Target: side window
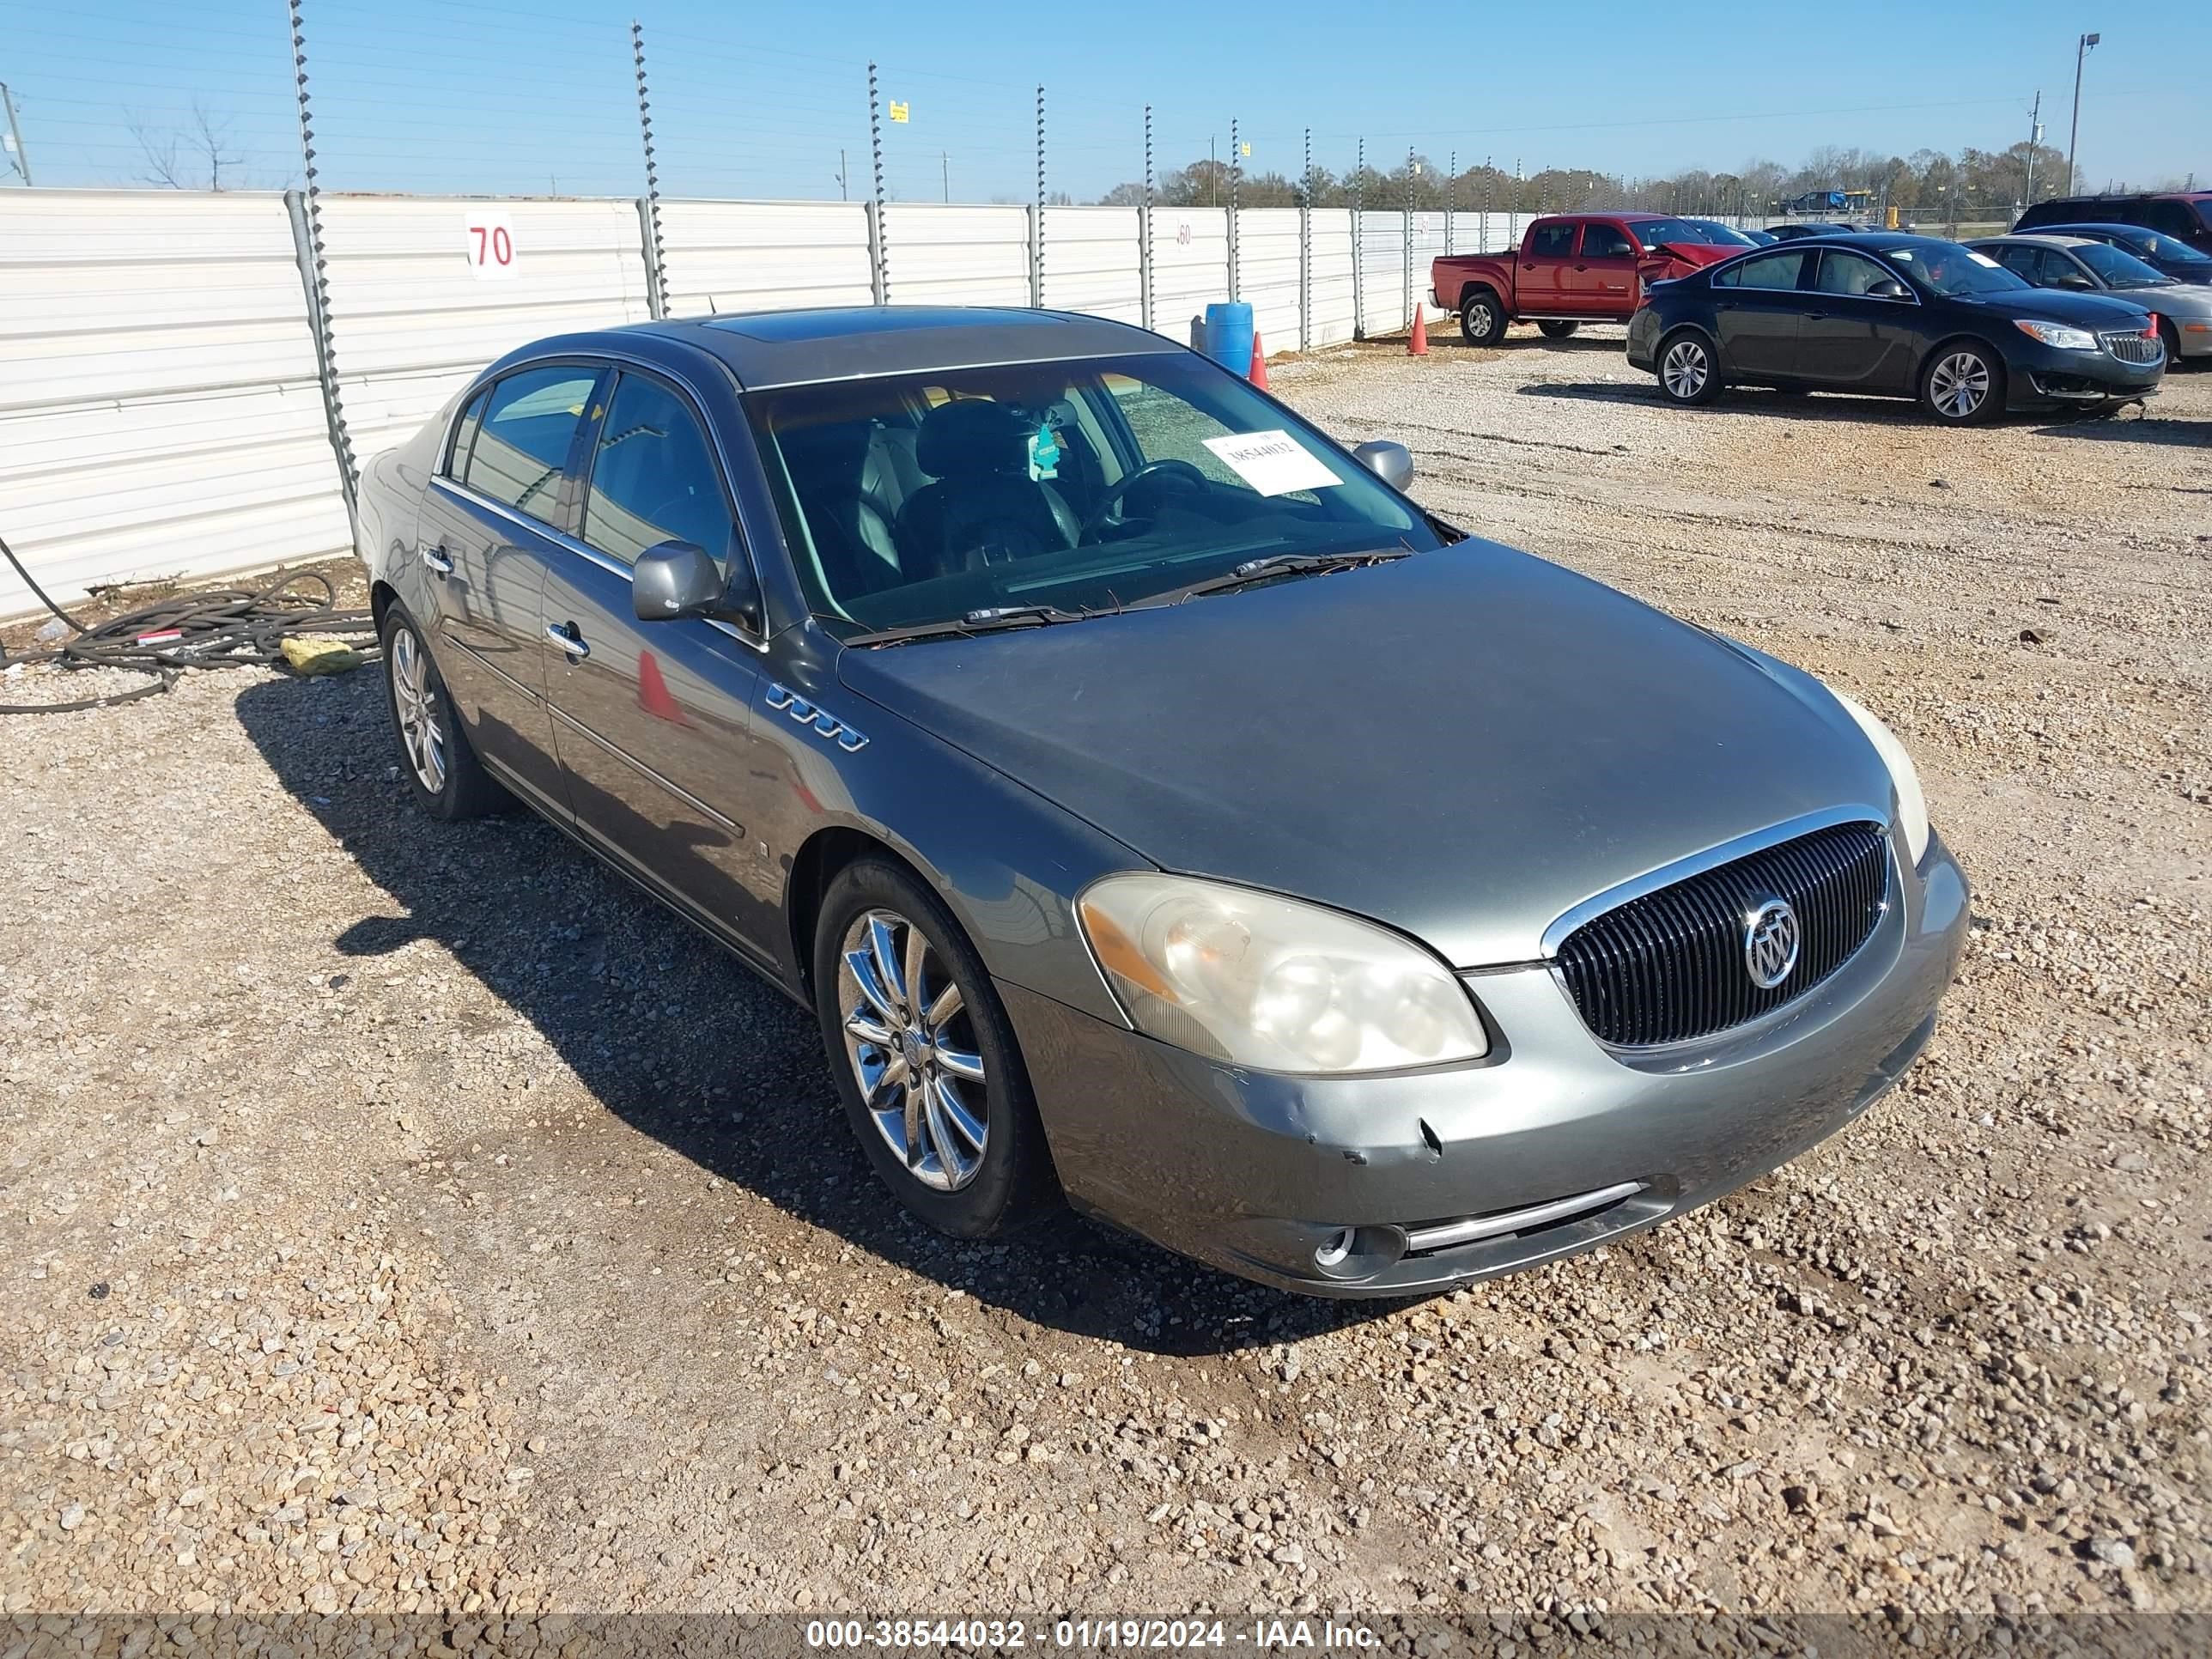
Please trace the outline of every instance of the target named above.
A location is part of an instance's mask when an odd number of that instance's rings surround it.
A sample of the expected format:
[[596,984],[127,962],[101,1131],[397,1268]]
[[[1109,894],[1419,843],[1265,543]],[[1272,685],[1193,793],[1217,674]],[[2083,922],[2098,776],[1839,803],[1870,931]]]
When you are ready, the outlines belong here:
[[1824,251],[1816,284],[1820,292],[1844,295],[1864,296],[1877,284],[1893,279],[1892,274],[1869,258],[1844,250]]
[[487,386],[471,399],[457,426],[449,457],[441,471],[447,477],[465,480],[466,468],[492,388]]
[[1537,226],[1531,234],[1527,251],[1533,257],[1565,258],[1573,252],[1577,227],[1571,222],[1556,222]]
[[1620,228],[1609,223],[1590,222],[1584,226],[1582,240],[1582,255],[1584,258],[1633,258],[1636,249]]
[[471,489],[538,519],[550,521],[569,451],[599,378],[595,370],[573,365],[522,370],[499,381],[491,388],[461,477]]
[[692,412],[672,391],[649,377],[625,373],[620,376],[602,425],[590,472],[581,538],[596,550],[628,565],[647,549],[665,540],[679,540],[700,546],[726,568],[732,539],[733,520],[708,442]]
[[2140,221],[2152,229],[2179,237],[2185,237],[2197,228],[2191,222],[2192,216],[2188,204],[2176,201],[2154,201],[2142,204],[2143,213]]
[[1806,254],[1801,250],[1756,255],[1739,261],[1716,274],[1712,279],[1715,286],[1774,290],[1794,290],[1798,287]]

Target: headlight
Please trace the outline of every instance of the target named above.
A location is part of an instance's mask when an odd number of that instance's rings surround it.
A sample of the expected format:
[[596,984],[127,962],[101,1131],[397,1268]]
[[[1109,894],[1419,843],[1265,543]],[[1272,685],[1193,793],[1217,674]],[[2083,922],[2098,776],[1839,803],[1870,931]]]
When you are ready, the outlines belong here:
[[1486,1036],[1469,998],[1447,967],[1394,933],[1321,907],[1222,884],[1159,874],[1133,872],[1102,878],[1084,892],[1077,908],[1092,951],[1133,1024],[1149,1036],[1200,1054],[1263,1069],[1297,1073],[1375,1072],[1479,1058],[1488,1051]]
[[1896,736],[1874,715],[1848,696],[1830,687],[1830,691],[1859,726],[1879,752],[1892,776],[1898,799],[1899,828],[1902,830],[1912,863],[1917,866],[1927,848],[1930,832],[1929,814],[1915,765]]
[[2094,351],[2100,349],[2097,337],[2088,331],[2060,324],[2027,319],[2015,319],[2015,326],[2025,333],[2047,345],[2060,349]]

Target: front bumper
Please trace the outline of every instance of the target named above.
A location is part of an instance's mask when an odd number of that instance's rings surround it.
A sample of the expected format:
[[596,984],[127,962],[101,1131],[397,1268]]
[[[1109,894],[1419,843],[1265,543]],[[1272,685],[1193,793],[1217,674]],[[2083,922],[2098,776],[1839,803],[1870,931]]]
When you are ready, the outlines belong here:
[[1583,1251],[1721,1196],[1831,1135],[1888,1089],[1926,1042],[1967,931],[1965,876],[1933,837],[1919,872],[1899,872],[1894,902],[1866,945],[1828,981],[1759,1024],[1698,1044],[1638,1056],[1608,1051],[1589,1032],[1547,966],[1468,975],[1492,1030],[1492,1052],[1481,1062],[1380,1077],[1329,1079],[1269,1074],[1206,1060],[1002,983],[1000,988],[1019,1036],[1060,1177],[1073,1202],[1171,1249],[1242,1276],[1315,1294],[1364,1297],[1428,1292]]
[[2022,338],[2025,343],[2015,347],[2008,380],[2008,407],[2016,410],[2033,410],[2064,406],[2087,406],[2145,398],[2154,394],[2166,368],[2166,359],[2143,365],[2125,363],[2103,351],[2065,350]]

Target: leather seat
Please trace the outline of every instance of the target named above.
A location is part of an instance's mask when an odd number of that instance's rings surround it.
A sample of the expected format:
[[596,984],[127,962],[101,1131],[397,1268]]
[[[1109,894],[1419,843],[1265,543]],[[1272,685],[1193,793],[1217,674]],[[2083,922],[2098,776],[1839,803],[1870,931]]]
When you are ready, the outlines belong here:
[[937,575],[969,571],[1071,548],[1080,532],[1080,522],[1055,489],[1028,477],[1030,424],[1006,405],[986,399],[959,399],[936,407],[921,422],[915,456],[921,471],[935,479],[908,499],[897,519],[897,543],[907,556]]

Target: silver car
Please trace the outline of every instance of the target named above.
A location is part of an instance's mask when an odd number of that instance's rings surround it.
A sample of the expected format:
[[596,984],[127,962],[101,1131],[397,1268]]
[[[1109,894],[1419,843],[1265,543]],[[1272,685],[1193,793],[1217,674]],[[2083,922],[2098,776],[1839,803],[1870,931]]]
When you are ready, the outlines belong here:
[[2155,314],[2168,362],[2178,366],[2187,358],[2212,357],[2212,286],[2179,282],[2122,248],[2098,240],[2067,234],[2021,234],[1984,239],[1967,244],[2036,286],[2078,292],[2104,292],[2142,307]]
[[934,1226],[993,1237],[1063,1201],[1234,1273],[1311,1293],[1369,1297],[1430,1291],[1585,1250],[1712,1200],[1836,1132],[1892,1086],[1929,1038],[1967,926],[1967,884],[1930,823],[1911,760],[1865,708],[1784,662],[1438,520],[1403,494],[1412,462],[1395,443],[1347,451],[1242,380],[1146,331],[1058,313],[880,307],[665,322],[544,340],[490,365],[420,434],[367,470],[359,515],[408,789],[440,819],[526,803],[813,1012],[853,1133],[889,1192]]

